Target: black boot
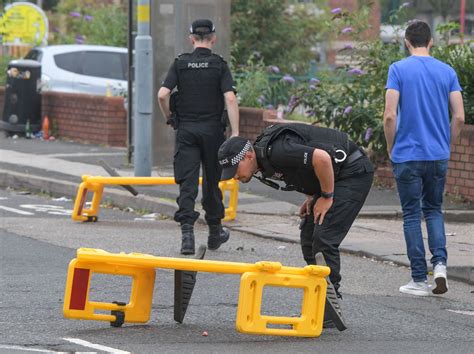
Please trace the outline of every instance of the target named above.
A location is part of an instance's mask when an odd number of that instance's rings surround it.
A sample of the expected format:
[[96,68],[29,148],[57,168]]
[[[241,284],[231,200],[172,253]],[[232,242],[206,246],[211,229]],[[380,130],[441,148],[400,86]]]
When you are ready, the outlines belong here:
[[208,250],[217,250],[221,245],[222,244],[228,241],[230,235],[230,231],[226,228],[223,228],[221,224],[217,225],[209,225]]
[[191,255],[195,254],[195,249],[194,230],[194,226],[190,224],[182,224],[181,227],[182,235],[182,239],[181,254],[186,255]]

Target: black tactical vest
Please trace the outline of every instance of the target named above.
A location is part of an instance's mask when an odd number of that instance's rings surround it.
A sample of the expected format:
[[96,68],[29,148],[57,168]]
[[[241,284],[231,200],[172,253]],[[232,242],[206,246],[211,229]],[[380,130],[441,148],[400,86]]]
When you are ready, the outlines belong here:
[[186,53],[179,56],[176,60],[178,82],[177,87],[178,87],[177,108],[176,106],[177,115],[180,121],[214,120],[220,121],[224,107],[224,98],[220,86],[221,78],[224,62],[222,58],[216,54],[212,54],[208,56],[197,56],[193,53]]
[[[285,133],[292,133],[297,135],[302,140],[305,145],[324,150],[330,155],[334,170],[335,177],[337,177],[341,167],[345,160],[351,153],[357,149],[355,144],[351,144],[347,134],[330,128],[325,128],[302,124],[276,124],[266,128],[260,136],[258,136],[254,144],[254,148],[258,163],[264,179],[271,178],[278,172],[271,164],[269,159],[272,152],[272,143],[278,137]],[[284,171],[284,181],[294,181],[298,180],[297,175],[301,172],[297,170]],[[294,189],[301,191],[297,185]],[[286,189],[288,190],[292,188],[287,185]]]

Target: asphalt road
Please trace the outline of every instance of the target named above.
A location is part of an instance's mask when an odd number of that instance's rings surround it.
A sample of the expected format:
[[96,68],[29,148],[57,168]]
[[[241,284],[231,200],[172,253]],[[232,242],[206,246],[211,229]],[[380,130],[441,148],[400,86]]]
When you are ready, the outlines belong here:
[[[79,247],[101,248],[111,252],[142,252],[160,256],[179,257],[179,231],[174,222],[155,216],[145,216],[117,210],[102,209],[99,223],[73,223],[67,213],[72,207],[72,201],[51,199],[45,196],[22,195],[15,191],[0,191],[0,353],[26,353],[30,350],[58,352],[114,352],[154,353],[158,352],[229,353],[345,352],[362,353],[466,353],[471,352],[474,344],[474,312],[473,289],[464,283],[450,282],[451,289],[445,297],[418,298],[399,294],[398,287],[409,280],[409,269],[343,254],[342,265],[344,302],[343,309],[349,329],[343,332],[328,328],[317,339],[246,335],[235,331],[235,321],[239,282],[238,276],[209,273],[199,273],[194,293],[183,324],[173,322],[173,271],[157,270],[152,312],[150,321],[144,325],[125,324],[122,328],[111,328],[108,323],[63,319],[62,307],[67,265],[75,256],[75,249]],[[234,232],[229,242],[216,252],[208,252],[207,259],[254,263],[261,260],[279,261],[285,265],[303,266],[299,245],[284,243]],[[300,293],[295,289],[266,288],[262,313],[276,315],[294,315],[299,313]],[[101,301],[127,301],[130,283],[126,278],[106,276],[92,278],[91,299]],[[198,242],[206,243],[206,227],[197,224],[196,229]],[[209,337],[202,336],[203,331],[208,331]]]

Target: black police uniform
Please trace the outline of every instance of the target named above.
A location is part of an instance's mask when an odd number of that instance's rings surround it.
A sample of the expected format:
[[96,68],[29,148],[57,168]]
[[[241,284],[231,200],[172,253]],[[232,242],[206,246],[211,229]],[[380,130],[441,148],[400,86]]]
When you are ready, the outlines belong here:
[[225,61],[219,56],[212,53],[210,49],[198,47],[192,53],[179,55],[170,68],[162,86],[172,90],[177,86],[176,116],[179,123],[176,135],[174,162],[174,175],[180,189],[180,194],[177,201],[179,208],[173,219],[182,225],[187,224],[194,224],[199,215],[194,209],[196,199],[198,192],[198,182],[200,166],[202,161],[203,177],[202,191],[203,193],[202,204],[206,213],[205,217],[208,225],[219,225],[224,215],[224,208],[222,200],[222,193],[218,187],[221,171],[217,158],[218,149],[225,139],[224,131],[225,127],[221,119],[224,107],[224,93],[234,90],[234,83],[229,69]]
[[[346,134],[336,130],[300,124],[282,124],[277,126],[278,133],[264,146],[259,143],[259,138],[254,145],[259,167],[269,178],[286,182],[286,190],[294,190],[309,195],[314,195],[310,206],[311,214],[302,219],[300,236],[302,250],[305,261],[309,264],[315,264],[315,253],[322,252],[327,264],[331,269],[330,279],[337,291],[341,279],[340,272],[340,259],[339,246],[346,235],[364,203],[372,184],[374,168],[370,161],[362,150],[356,144],[349,140]],[[321,195],[321,188],[312,163],[312,158],[315,148],[326,150],[332,158],[335,177],[333,204],[326,214],[322,226],[314,223],[313,207],[316,201]]]

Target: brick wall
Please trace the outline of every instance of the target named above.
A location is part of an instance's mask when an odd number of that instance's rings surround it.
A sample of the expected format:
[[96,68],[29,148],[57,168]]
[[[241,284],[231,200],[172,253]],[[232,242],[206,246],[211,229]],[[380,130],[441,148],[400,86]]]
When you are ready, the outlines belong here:
[[54,92],[42,92],[42,117],[48,116],[50,123],[50,128],[57,137],[98,144],[104,144],[112,146],[126,146],[127,122],[127,116],[122,97],[112,97]]
[[[459,195],[470,201],[474,201],[474,125],[465,125],[461,133],[461,137],[456,144],[453,144],[447,177],[446,186],[446,191],[453,194]],[[394,186],[395,183],[392,172],[392,168],[388,166],[379,166],[376,171],[377,182],[386,186]]]

